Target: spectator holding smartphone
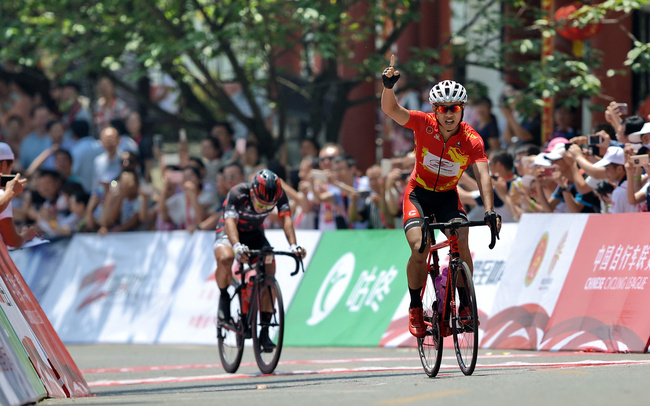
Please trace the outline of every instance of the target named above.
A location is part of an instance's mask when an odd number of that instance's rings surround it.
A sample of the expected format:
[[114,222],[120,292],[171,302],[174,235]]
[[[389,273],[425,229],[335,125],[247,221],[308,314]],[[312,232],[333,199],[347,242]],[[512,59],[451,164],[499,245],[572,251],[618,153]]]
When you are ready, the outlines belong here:
[[[26,179],[22,179],[18,173],[15,178],[7,183],[4,188],[0,188],[0,237],[7,246],[18,247],[31,240],[36,236],[36,232],[32,226],[23,227],[20,233],[16,228],[13,219],[11,199],[22,192]],[[15,156],[8,144],[0,142],[0,175],[4,175],[11,174]]]
[[648,173],[650,173],[650,157],[648,154],[649,150],[644,146],[635,153],[631,145],[629,145],[624,149],[625,157],[625,166],[627,181],[627,186],[626,191],[628,204],[639,207],[639,211],[649,211],[650,205],[650,186]]
[[607,179],[617,187],[612,192],[610,205],[608,212],[615,213],[638,212],[642,210],[638,204],[630,204],[628,201],[627,184],[627,172],[625,167],[626,161],[624,149],[619,147],[609,147],[606,154],[601,160],[593,165],[597,167],[604,167],[606,172]]
[[576,163],[572,156],[566,152],[568,144],[558,143],[551,152],[543,155],[546,160],[550,161],[555,169],[552,175],[552,179],[556,184],[555,190],[549,199],[539,189],[536,197],[536,201],[541,204],[546,212],[563,213],[595,213],[599,212],[600,203],[597,196],[591,192],[584,194],[579,192],[576,183],[584,184],[584,180],[578,171]]

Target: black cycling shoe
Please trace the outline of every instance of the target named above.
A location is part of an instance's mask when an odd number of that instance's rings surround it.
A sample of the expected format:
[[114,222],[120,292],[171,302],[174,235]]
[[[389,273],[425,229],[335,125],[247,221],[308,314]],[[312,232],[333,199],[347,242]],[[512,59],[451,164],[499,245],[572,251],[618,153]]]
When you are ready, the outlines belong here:
[[276,347],[276,345],[270,338],[268,334],[268,329],[262,328],[260,332],[259,338],[259,342],[263,352],[270,353],[274,351]]
[[227,322],[231,319],[230,306],[230,298],[225,298],[225,300],[221,298],[220,299],[219,304],[218,315],[219,321],[223,322]]

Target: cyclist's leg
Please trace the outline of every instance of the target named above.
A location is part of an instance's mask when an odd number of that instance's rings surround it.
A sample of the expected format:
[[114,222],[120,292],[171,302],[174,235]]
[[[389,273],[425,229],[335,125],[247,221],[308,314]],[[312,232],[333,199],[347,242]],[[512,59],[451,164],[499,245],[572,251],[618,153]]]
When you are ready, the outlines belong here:
[[234,260],[234,253],[232,247],[226,234],[222,231],[217,234],[214,245],[214,252],[217,268],[215,272],[215,276],[217,284],[220,289],[224,289],[229,285],[232,278],[232,267]]
[[421,192],[422,188],[414,187],[409,183],[404,197],[403,210],[404,215],[403,222],[405,233],[411,252],[407,265],[407,275],[408,287],[411,292],[411,307],[418,304],[421,308],[421,302],[418,294],[417,299],[412,291],[421,289],[426,281],[427,258],[429,250],[425,248],[421,254],[419,251],[422,240],[422,232],[421,227],[423,223],[423,218],[426,214],[422,206],[422,201],[427,201],[422,199]]
[[[447,194],[444,199],[440,199],[441,203],[440,211],[437,215],[441,222],[448,222],[454,219],[460,219],[464,221],[468,220],[467,215],[456,191],[443,192]],[[461,228],[457,230],[459,255],[461,260],[467,264],[470,271],[470,275],[473,275],[473,265],[471,253],[469,249],[468,242],[469,228]],[[459,290],[463,291],[464,286],[465,284],[463,280],[457,281]],[[461,301],[464,302],[463,297],[461,293]],[[447,230],[446,234],[449,238],[449,233]]]
[[229,297],[227,293],[227,289],[232,279],[232,267],[234,259],[234,253],[227,236],[223,230],[217,234],[214,245],[214,254],[217,265],[215,276],[216,282],[220,291],[220,301],[219,306],[220,312],[219,317],[223,320],[230,319],[230,312]]
[[[240,237],[245,244],[251,249],[258,250],[271,246],[264,233],[263,229],[259,229],[248,233],[241,233]],[[267,288],[261,291],[260,303],[261,301],[260,317],[263,326],[266,326],[272,319],[275,310],[273,306],[273,301],[272,294]],[[274,276],[276,272],[275,258],[271,255],[264,258],[265,272],[269,275]],[[259,336],[261,341],[267,349],[275,346],[269,338],[268,327],[262,327]]]
[[[446,192],[442,192],[441,195],[444,194],[440,200],[440,206],[436,216],[440,222],[448,222],[455,219],[460,219],[464,221],[468,221],[468,218],[461,201],[456,190]],[[461,228],[457,230],[458,238],[458,244],[460,257],[464,262],[468,264],[471,273],[473,272],[472,259],[468,244],[468,228]],[[447,230],[446,234],[449,238],[449,233]]]
[[429,250],[425,248],[421,254],[419,251],[422,237],[423,211],[420,201],[426,201],[418,198],[420,189],[409,184],[405,194],[403,209],[404,217],[404,228],[406,236],[411,252],[407,265],[407,279],[410,298],[409,315],[409,330],[412,335],[416,337],[421,338],[426,335],[426,325],[424,321],[423,307],[421,296],[422,289],[427,277],[427,258]]
[[473,276],[473,263],[470,249],[468,244],[469,228],[465,227],[458,230],[458,242],[460,258],[467,264],[470,271],[470,275]]

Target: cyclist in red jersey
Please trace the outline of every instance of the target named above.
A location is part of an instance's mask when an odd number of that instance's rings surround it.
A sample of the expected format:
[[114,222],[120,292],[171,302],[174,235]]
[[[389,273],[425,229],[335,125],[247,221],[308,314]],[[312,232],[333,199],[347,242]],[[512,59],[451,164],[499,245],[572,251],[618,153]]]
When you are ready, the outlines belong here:
[[[428,250],[419,253],[422,235],[421,227],[425,216],[434,216],[437,222],[447,222],[453,219],[468,219],[457,192],[457,184],[463,172],[470,166],[476,176],[482,200],[486,209],[485,218],[489,225],[500,230],[501,219],[494,211],[493,188],[482,138],[470,125],[462,121],[467,95],[465,88],[457,82],[446,80],[435,85],[430,92],[429,99],[434,113],[408,110],[397,102],[393,87],[401,75],[394,67],[394,55],[391,55],[390,66],[382,74],[383,91],[381,98],[381,109],[397,123],[414,131],[416,162],[405,192],[403,208],[404,217],[403,224],[407,240],[411,249],[411,254],[407,264],[407,277],[411,301],[409,311],[409,331],[416,337],[424,337],[426,330],[423,318],[421,291],[426,279],[426,265]],[[473,265],[468,243],[468,228],[458,229],[460,256],[473,273]]]

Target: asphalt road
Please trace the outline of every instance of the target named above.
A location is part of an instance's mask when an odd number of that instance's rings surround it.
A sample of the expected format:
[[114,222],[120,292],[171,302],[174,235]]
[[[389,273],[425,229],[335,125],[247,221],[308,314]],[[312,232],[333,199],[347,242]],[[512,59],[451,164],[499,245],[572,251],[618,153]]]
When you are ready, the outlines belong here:
[[261,375],[255,364],[251,348],[246,348],[242,365],[236,374],[226,374],[221,367],[216,346],[89,345],[67,347],[94,393],[92,397],[69,399],[47,399],[38,405],[332,405],[396,405],[419,404],[494,405],[649,405],[650,401],[647,384],[650,373],[650,355],[642,354],[566,353],[544,353],[519,351],[481,350],[477,368],[472,376],[464,376],[458,367],[452,349],[445,349],[441,371],[436,378],[428,378],[422,370],[416,349],[352,348],[285,348],[275,375]]

